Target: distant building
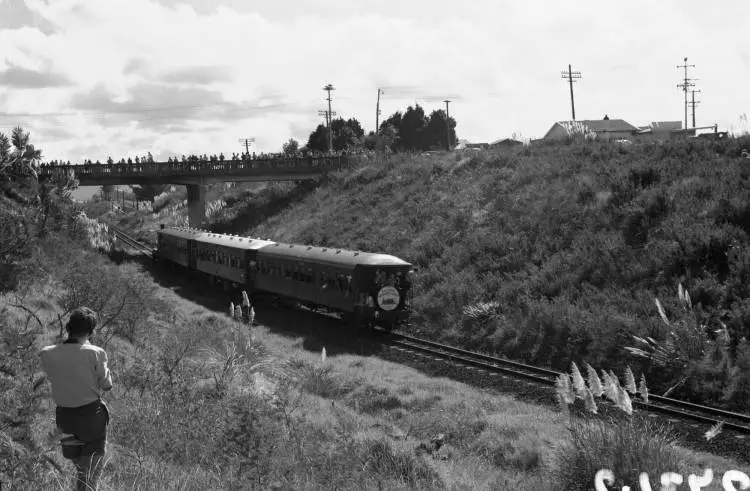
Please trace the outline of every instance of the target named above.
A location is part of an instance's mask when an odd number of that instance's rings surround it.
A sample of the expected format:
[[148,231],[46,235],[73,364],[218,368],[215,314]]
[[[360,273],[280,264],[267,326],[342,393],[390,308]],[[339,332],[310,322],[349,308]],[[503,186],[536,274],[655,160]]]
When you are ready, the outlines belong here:
[[695,136],[695,130],[690,128],[683,130],[681,121],[657,121],[645,126],[641,126],[636,136],[639,141],[664,141],[687,137]]
[[545,135],[543,139],[546,141],[562,141],[572,138],[607,140],[626,139],[631,139],[638,133],[639,128],[621,119],[605,119],[599,120],[561,121],[555,123]]
[[489,148],[507,148],[516,146],[523,145],[523,142],[516,140],[512,138],[504,138],[492,142],[489,144]]
[[460,150],[472,148],[479,149],[484,149],[488,147],[488,143],[472,143],[467,140],[459,140],[458,144],[453,148],[456,150]]

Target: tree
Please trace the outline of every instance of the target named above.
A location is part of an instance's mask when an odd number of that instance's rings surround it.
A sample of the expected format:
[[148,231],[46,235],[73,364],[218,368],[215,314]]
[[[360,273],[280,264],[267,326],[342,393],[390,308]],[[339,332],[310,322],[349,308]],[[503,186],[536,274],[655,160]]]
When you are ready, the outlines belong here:
[[[364,132],[359,121],[353,118],[346,120],[342,118],[338,118],[331,121],[332,140],[334,151],[339,151],[356,147],[360,145],[364,136]],[[328,151],[328,130],[325,125],[321,124],[310,134],[307,145],[308,150],[323,152]]]
[[[438,148],[447,148],[448,142],[448,138],[446,135],[446,114],[444,110],[440,109],[433,111],[430,115],[425,132],[424,145],[423,150],[428,150]],[[450,131],[450,141],[452,145],[456,141],[455,129],[456,123],[453,118],[448,118],[448,124]]]
[[[427,118],[422,107],[417,104],[413,107],[409,106],[403,115],[398,111],[381,123],[379,130],[379,135],[382,140],[382,147],[388,147],[398,150],[429,150],[439,148],[444,148],[448,145],[445,122],[446,114],[444,110],[434,110]],[[448,123],[450,131],[450,143],[457,141],[455,132],[456,122],[454,118],[449,118]]]
[[294,156],[298,153],[299,149],[299,142],[293,138],[290,138],[289,141],[283,144],[282,149],[283,153],[287,156]]
[[8,195],[18,200],[20,195],[12,192],[11,181],[22,188],[31,186],[37,181],[37,171],[41,157],[41,151],[35,149],[33,145],[29,143],[30,133],[24,133],[22,127],[17,127],[12,130],[10,139],[0,132],[0,184]]
[[331,121],[333,137],[333,150],[338,151],[355,148],[361,145],[361,140],[364,136],[364,131],[357,119],[352,118],[345,121],[342,117]]
[[107,200],[111,200],[112,198],[113,193],[115,189],[114,185],[103,185],[101,186],[101,190],[103,197]]
[[324,152],[328,150],[328,134],[326,126],[320,123],[315,130],[309,135],[308,142],[306,146],[310,151]]
[[151,185],[130,186],[133,193],[138,201],[149,201],[153,204],[156,197],[163,193],[169,186],[164,184],[149,184]]

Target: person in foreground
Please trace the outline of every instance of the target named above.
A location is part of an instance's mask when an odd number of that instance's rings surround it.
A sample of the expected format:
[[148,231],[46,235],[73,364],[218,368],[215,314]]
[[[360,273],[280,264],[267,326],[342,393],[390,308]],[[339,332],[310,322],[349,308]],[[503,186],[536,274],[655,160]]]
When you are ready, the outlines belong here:
[[95,490],[103,467],[109,412],[101,397],[104,392],[112,389],[112,381],[106,351],[90,343],[89,339],[97,325],[97,313],[86,307],[80,307],[73,311],[66,326],[68,337],[65,342],[43,348],[41,355],[42,366],[51,384],[52,397],[56,405],[56,424],[60,432],[69,435],[62,439],[64,457],[73,461],[76,467],[75,490]]

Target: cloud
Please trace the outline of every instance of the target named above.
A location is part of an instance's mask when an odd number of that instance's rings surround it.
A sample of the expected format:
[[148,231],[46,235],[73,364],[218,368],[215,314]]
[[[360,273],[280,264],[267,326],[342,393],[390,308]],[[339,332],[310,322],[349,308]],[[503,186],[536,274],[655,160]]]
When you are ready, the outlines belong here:
[[200,87],[185,87],[172,84],[160,84],[149,82],[143,82],[136,85],[122,96],[117,95],[107,90],[102,84],[89,91],[76,93],[71,100],[71,106],[76,109],[87,111],[88,115],[104,126],[115,126],[133,123],[139,128],[155,130],[185,131],[189,129],[188,122],[207,122],[218,121],[225,125],[230,121],[236,121],[248,118],[284,114],[292,115],[307,112],[311,109],[303,103],[286,102],[266,96],[250,101],[239,102],[226,100],[220,91],[207,89]]
[[[2,74],[16,81],[0,85],[0,126],[22,122],[32,127],[64,126],[77,136],[45,142],[46,153],[59,152],[60,158],[98,158],[137,151],[167,149],[185,153],[213,150],[231,153],[240,137],[255,137],[258,151],[275,151],[292,136],[303,141],[321,120],[317,110],[327,108],[322,85],[334,83],[333,108],[342,118],[356,117],[367,131],[374,128],[376,87],[385,88],[380,101],[382,119],[417,102],[428,112],[445,107],[443,99],[451,99],[450,112],[458,121],[458,137],[486,141],[521,132],[528,136],[542,136],[553,122],[570,116],[569,90],[559,74],[570,62],[584,77],[575,87],[576,114],[581,118],[620,117],[635,123],[682,118],[682,94],[673,86],[680,81],[676,67],[687,54],[703,89],[698,119],[712,122],[735,121],[737,112],[750,112],[750,98],[742,82],[748,78],[748,41],[743,21],[744,1],[726,0],[720,9],[699,9],[696,0],[632,1],[626,5],[586,0],[561,5],[542,0],[509,3],[478,0],[457,5],[447,0],[357,0],[286,0],[280,3],[263,0],[25,0],[0,0],[0,26],[9,23],[8,5],[22,6],[26,14],[13,14],[13,29],[0,29],[0,70],[4,59],[23,70],[62,77],[47,79],[17,70]],[[32,26],[31,14],[55,27],[53,34]],[[48,90],[13,90],[23,84],[52,87]],[[75,147],[76,137],[93,141],[91,148]],[[680,29],[693,33],[687,37],[679,35]]]
[[123,69],[123,74],[126,75],[136,74],[137,75],[145,75],[149,73],[149,62],[145,58],[139,57],[129,59]]
[[55,32],[54,26],[40,15],[29,8],[24,0],[0,0],[0,31],[5,30],[17,29],[25,27],[30,27],[35,28],[46,34],[51,34]]
[[177,83],[200,85],[208,85],[219,82],[228,82],[232,80],[231,72],[227,67],[217,66],[190,66],[188,67],[178,68],[166,71],[159,76],[159,80],[164,82]]
[[16,88],[27,89],[37,89],[57,87],[62,87],[71,85],[71,81],[64,75],[50,71],[39,71],[10,64],[10,67],[0,72],[0,85],[4,85]]

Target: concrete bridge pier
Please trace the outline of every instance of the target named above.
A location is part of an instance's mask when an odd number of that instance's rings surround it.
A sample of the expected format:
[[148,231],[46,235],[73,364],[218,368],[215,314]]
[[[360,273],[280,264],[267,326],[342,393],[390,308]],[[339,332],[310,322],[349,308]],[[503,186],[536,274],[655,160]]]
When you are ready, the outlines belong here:
[[205,217],[205,197],[206,189],[204,185],[196,184],[186,184],[187,192],[189,226],[192,228],[199,228],[203,222]]

